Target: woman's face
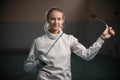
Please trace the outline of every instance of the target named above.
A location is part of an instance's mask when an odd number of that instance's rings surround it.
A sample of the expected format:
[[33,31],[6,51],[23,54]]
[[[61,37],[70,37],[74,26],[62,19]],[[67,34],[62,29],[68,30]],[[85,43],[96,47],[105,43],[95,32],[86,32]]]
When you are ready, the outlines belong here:
[[64,21],[63,13],[59,11],[55,10],[51,12],[48,19],[47,20],[50,26],[50,31],[54,32],[58,31],[58,33]]

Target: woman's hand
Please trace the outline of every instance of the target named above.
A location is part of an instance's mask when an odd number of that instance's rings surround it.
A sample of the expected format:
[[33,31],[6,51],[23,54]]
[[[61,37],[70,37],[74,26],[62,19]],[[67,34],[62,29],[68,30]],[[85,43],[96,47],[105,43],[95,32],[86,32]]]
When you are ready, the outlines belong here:
[[115,31],[111,28],[113,27],[111,27],[106,24],[106,28],[100,37],[101,39],[105,40],[115,35]]

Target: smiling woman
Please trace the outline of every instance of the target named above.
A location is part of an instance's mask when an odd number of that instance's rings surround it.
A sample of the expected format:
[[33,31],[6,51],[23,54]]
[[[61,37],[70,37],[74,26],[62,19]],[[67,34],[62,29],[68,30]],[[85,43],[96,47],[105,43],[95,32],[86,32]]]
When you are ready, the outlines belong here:
[[[119,52],[120,54],[120,40],[119,36],[120,30],[119,28],[120,24],[119,17],[118,13],[116,13],[116,17],[113,13],[116,11],[120,12],[119,11],[119,2],[112,0],[1,0],[0,3],[0,49],[4,50],[2,52],[4,57],[0,56],[2,57],[0,58],[5,60],[1,60],[2,66],[1,70],[2,69],[4,73],[9,75],[10,77],[14,76],[18,79],[19,78],[14,75],[10,74],[15,72],[10,69],[15,67],[15,66],[20,68],[20,72],[22,66],[16,66],[17,62],[21,62],[23,58],[16,54],[20,54],[23,53],[22,55],[26,54],[32,41],[33,41],[33,45],[30,51],[31,51],[29,56],[27,60],[26,61],[26,69],[30,69],[30,66],[27,66],[28,64],[33,65],[35,65],[35,63],[38,63],[37,67],[39,66],[39,62],[38,57],[34,56],[34,53],[41,51],[42,54],[48,52],[49,48],[59,36],[63,33],[61,37],[52,49],[47,56],[50,61],[48,65],[41,69],[41,70],[37,68],[36,71],[39,71],[38,75],[38,79],[43,78],[49,78],[47,77],[54,78],[52,77],[59,78],[65,80],[65,78],[71,78],[71,67],[69,63],[71,62],[71,56],[72,51],[79,56],[83,56],[81,57],[88,60],[91,58],[86,58],[87,54],[83,53],[82,52],[87,52],[85,48],[83,51],[82,50],[81,46],[78,46],[79,41],[88,47],[98,38],[98,40],[94,43],[102,43],[98,41],[104,41],[100,39],[103,38],[104,40],[104,36],[99,37],[103,31],[102,25],[95,21],[86,21],[86,18],[88,18],[90,14],[94,13],[102,19],[109,24],[109,22],[114,24],[112,25],[114,29],[118,30],[117,31],[117,35],[113,38],[109,40],[106,41],[108,41],[102,49],[100,53],[111,56],[120,57]],[[80,65],[78,68],[79,61],[77,57],[78,61],[74,61],[75,57],[72,61],[75,62],[75,66],[73,63],[73,71],[75,76],[72,80],[80,80],[84,77],[77,72],[79,72],[83,74],[85,78],[86,78],[90,79],[88,77],[89,72],[93,72],[95,71],[89,71],[85,69],[91,68],[87,65],[87,68],[83,69],[82,69]],[[115,74],[112,73],[109,75],[109,69],[105,64],[101,64],[99,67],[103,68],[105,66],[108,71],[106,74],[109,76],[113,75]],[[56,10],[52,12],[50,11],[48,9],[55,6],[57,7],[61,7]],[[11,50],[15,51],[15,55],[19,57],[17,61],[11,54],[14,52],[10,52]],[[97,77],[96,74],[100,72],[95,72],[95,76],[94,75],[90,73],[92,77]],[[46,10],[48,10],[47,12],[50,12],[48,16],[48,18],[45,14]],[[113,32],[112,28],[106,28],[111,32]],[[5,51],[9,52],[7,57],[5,52],[4,51]],[[33,39],[35,38],[38,37],[34,43]],[[21,50],[26,50],[26,52],[20,52],[18,51],[23,51]],[[113,70],[117,68],[114,64],[112,65],[116,67],[111,70]],[[63,31],[62,27],[64,26],[65,27],[64,31]],[[86,49],[88,50],[96,50],[92,48],[93,49]],[[32,67],[34,70],[37,66]],[[81,54],[81,55],[79,55],[79,51],[81,51]],[[80,71],[78,70],[83,70],[87,72]],[[103,77],[104,74],[99,75]],[[106,58],[102,61],[105,62]],[[14,65],[13,66],[10,64],[14,63]],[[6,60],[12,60],[11,62]],[[28,77],[32,76],[28,74]],[[85,74],[87,74],[87,77],[84,75]],[[95,64],[99,63],[101,62],[95,62],[97,63]],[[119,74],[120,73],[116,74],[115,75],[119,75]],[[106,71],[104,70],[99,70],[102,71]],[[92,65],[94,66],[94,62]],[[109,60],[108,62],[105,63],[109,63]],[[24,76],[23,74],[20,75]],[[60,10],[63,9],[63,11]],[[54,8],[50,9],[51,10]],[[73,34],[71,35],[68,34]],[[88,44],[91,43],[90,45]],[[103,59],[102,57],[101,60]],[[31,61],[30,63],[28,62]]]
[[[115,31],[110,27],[106,24],[106,28],[102,34],[93,45],[88,48],[88,49],[80,43],[79,42],[77,38],[76,38],[72,35],[67,34],[63,32],[61,28],[62,28],[63,24],[65,19],[63,11],[59,8],[51,8],[48,12],[46,16],[47,17],[45,26],[44,27],[46,33],[43,35],[35,39],[32,46],[28,56],[27,59],[24,64],[24,70],[28,72],[34,72],[39,71],[38,75],[37,80],[72,80],[71,73],[71,64],[70,66],[71,60],[71,55],[72,51],[77,55],[82,58],[86,60],[90,60],[94,58],[97,54],[101,48],[105,40],[115,35]],[[44,64],[44,66],[42,66],[42,63],[46,63],[47,60],[47,64]],[[41,59],[42,57],[42,61]]]

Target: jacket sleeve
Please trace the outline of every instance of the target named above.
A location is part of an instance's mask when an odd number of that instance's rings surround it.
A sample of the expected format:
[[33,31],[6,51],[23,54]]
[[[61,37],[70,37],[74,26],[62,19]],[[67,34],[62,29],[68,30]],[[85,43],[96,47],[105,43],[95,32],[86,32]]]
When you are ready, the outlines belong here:
[[105,41],[100,38],[98,38],[96,42],[92,44],[94,45],[90,46],[87,50],[85,46],[84,47],[81,43],[80,44],[76,38],[72,37],[72,44],[71,48],[74,53],[79,56],[86,60],[88,60],[88,61],[94,58],[99,51],[102,46],[104,42]]
[[24,63],[24,70],[27,72],[36,72],[40,65],[39,66],[39,62],[36,57],[36,53],[37,51],[35,41],[34,42],[31,48],[28,56]]

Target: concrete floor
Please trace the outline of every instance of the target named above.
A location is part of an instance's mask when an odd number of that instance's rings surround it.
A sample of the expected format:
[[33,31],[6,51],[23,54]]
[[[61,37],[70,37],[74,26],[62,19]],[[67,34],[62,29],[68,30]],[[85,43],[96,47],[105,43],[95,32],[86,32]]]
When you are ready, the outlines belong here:
[[[90,61],[86,61],[82,59],[75,55],[72,55],[71,68],[72,66],[72,77],[73,79],[71,80],[120,80],[120,59],[118,58],[102,55],[97,55],[94,59]],[[36,77],[37,73],[33,74],[29,73],[26,73],[23,69],[23,64],[26,58],[27,58],[28,52],[29,51],[1,51],[0,54],[0,75],[1,79],[0,80],[36,80]]]

